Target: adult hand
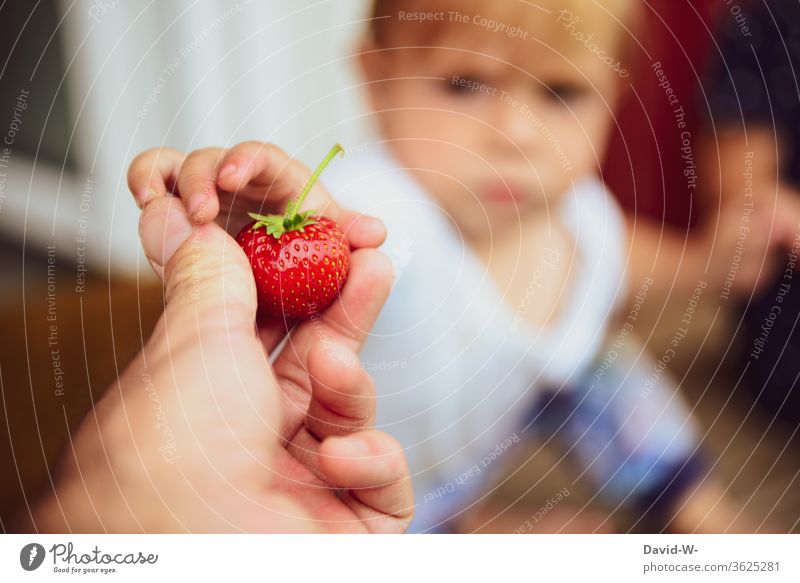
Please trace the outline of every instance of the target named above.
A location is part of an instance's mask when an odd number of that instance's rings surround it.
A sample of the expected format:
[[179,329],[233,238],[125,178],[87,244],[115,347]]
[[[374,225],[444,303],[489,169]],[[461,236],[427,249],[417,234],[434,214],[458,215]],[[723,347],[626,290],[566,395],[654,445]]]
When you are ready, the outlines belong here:
[[[255,325],[257,303],[253,277],[245,255],[229,234],[214,221],[222,207],[231,216],[237,199],[278,209],[299,190],[309,173],[272,145],[248,143],[224,152],[208,149],[185,156],[159,149],[139,156],[131,166],[128,183],[143,208],[140,230],[144,251],[165,285],[166,308],[146,346],[85,419],[60,462],[54,492],[40,500],[27,524],[38,531],[190,532],[403,532],[410,522],[413,506],[409,475],[402,450],[393,438],[371,429],[375,411],[374,386],[356,356],[392,285],[390,261],[373,248],[384,239],[382,224],[338,208],[318,186],[310,203],[343,226],[353,247],[350,274],[339,298],[317,319],[304,322],[291,331],[284,349],[274,354],[285,331],[278,327],[258,330]],[[223,162],[235,162],[237,170],[218,175]],[[203,185],[201,204],[197,207],[194,186]]]

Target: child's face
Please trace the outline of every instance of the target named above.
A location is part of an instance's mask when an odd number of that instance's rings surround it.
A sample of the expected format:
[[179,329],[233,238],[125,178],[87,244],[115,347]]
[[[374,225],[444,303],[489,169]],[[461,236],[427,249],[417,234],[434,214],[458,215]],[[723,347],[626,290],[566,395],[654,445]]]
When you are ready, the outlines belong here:
[[477,238],[510,221],[515,223],[534,212],[548,212],[573,181],[597,170],[607,139],[619,76],[582,46],[567,52],[545,47],[533,40],[505,40],[496,35],[491,46],[478,46],[456,36],[441,43],[442,48],[379,50],[363,57],[372,102],[383,135],[396,158],[413,173],[468,238]]

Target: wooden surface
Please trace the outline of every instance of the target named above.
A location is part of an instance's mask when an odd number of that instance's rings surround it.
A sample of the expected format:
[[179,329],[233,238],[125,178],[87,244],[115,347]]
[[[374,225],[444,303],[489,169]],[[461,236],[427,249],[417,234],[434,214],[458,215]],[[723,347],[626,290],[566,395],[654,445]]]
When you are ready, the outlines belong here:
[[104,281],[90,281],[83,294],[75,294],[70,277],[56,276],[54,295],[49,298],[46,279],[28,288],[24,305],[21,293],[5,294],[0,305],[0,328],[3,338],[0,353],[0,380],[3,399],[0,408],[3,429],[0,433],[0,501],[0,520],[6,521],[11,513],[21,510],[36,491],[49,482],[48,467],[68,443],[70,432],[136,353],[154,325],[162,306],[160,285],[138,289],[135,283],[127,282],[111,285]]

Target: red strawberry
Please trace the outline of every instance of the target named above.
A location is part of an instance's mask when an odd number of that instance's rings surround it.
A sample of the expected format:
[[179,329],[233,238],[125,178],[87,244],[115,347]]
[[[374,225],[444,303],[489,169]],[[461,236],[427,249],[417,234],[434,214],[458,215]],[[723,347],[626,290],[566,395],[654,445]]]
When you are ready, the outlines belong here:
[[297,212],[300,206],[324,169],[335,155],[344,151],[337,143],[313,173],[297,198],[288,204],[284,215],[262,215],[248,213],[254,220],[240,231],[236,239],[247,255],[254,273],[260,310],[267,316],[291,319],[303,319],[318,313],[328,307],[338,295],[347,277],[350,260],[350,249],[344,233],[334,221],[326,217],[312,215],[315,211]]

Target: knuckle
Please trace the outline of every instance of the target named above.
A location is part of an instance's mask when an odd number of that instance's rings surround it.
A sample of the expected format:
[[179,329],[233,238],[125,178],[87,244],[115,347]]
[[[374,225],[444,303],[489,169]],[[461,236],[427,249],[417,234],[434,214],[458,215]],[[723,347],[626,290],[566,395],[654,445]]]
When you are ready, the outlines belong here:
[[128,177],[129,183],[136,180],[140,177],[149,176],[155,173],[161,162],[164,158],[174,158],[179,159],[184,155],[174,148],[162,147],[157,147],[145,150],[134,157],[130,164],[128,172]]
[[261,146],[266,153],[272,156],[284,157],[288,159],[289,157],[287,153],[281,148],[273,143],[269,142],[265,142],[261,143]]
[[258,170],[262,172],[274,166],[274,161],[280,158],[276,157],[277,147],[267,142],[255,141],[247,141],[236,146],[231,152],[234,156],[243,158],[246,164],[251,164],[255,163],[258,167]]
[[133,158],[131,163],[131,167],[137,167],[148,162],[157,155],[157,152],[161,149],[157,148],[151,148],[141,152]]
[[264,150],[268,149],[270,145],[269,143],[256,140],[250,140],[241,142],[235,146],[232,150],[238,153],[257,151]]
[[144,171],[152,167],[152,162],[154,158],[154,149],[149,149],[140,153],[133,158],[128,169],[127,178],[129,186],[133,187],[139,176],[143,174]]
[[205,147],[194,150],[187,155],[185,161],[185,165],[195,165],[199,163],[204,163],[209,159],[219,156],[223,149],[214,147]]
[[196,171],[190,172],[181,175],[180,180],[183,186],[182,191],[191,190],[201,191],[203,194],[210,195],[216,192],[215,188],[214,177],[207,173]]

